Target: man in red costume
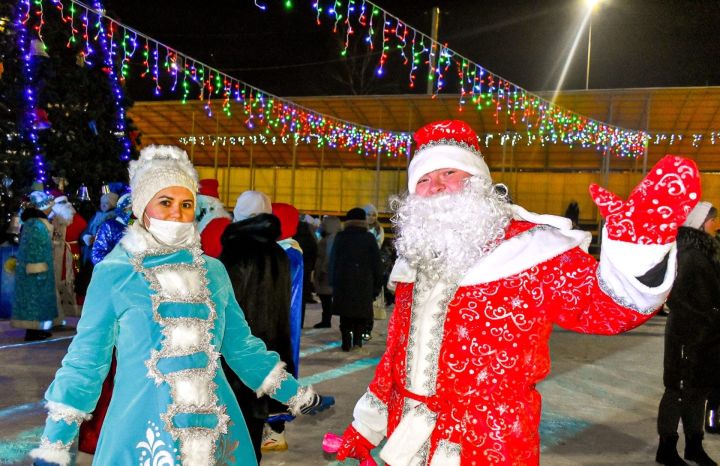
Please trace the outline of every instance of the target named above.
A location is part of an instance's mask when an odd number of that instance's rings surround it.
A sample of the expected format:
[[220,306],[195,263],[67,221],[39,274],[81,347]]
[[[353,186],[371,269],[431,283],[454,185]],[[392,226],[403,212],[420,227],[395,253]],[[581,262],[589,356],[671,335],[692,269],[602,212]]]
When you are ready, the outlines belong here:
[[61,321],[66,315],[75,316],[80,316],[78,304],[74,289],[74,280],[79,269],[80,247],[79,241],[81,233],[86,229],[87,223],[69,201],[66,194],[59,190],[55,190],[51,192],[55,200],[50,217],[53,227],[53,255],[55,271],[55,278],[59,302],[58,310]]
[[676,272],[675,241],[677,229],[700,198],[699,174],[694,162],[671,156],[663,158],[625,201],[594,184],[589,190],[606,221],[600,263],[585,252],[591,235],[571,228],[569,219],[531,213],[507,202],[502,190],[495,190],[478,146],[477,135],[462,121],[442,121],[427,125],[415,133],[417,148],[408,170],[408,195],[394,199],[398,260],[389,280],[396,285],[396,304],[388,328],[387,348],[366,393],[356,404],[353,421],[346,431],[337,459],[369,457],[371,449],[388,437],[379,455],[390,466],[538,465],[539,461],[541,398],[534,386],[550,372],[548,341],[554,324],[582,333],[615,334],[634,328],[649,319],[667,298]]
[[225,229],[232,221],[232,216],[228,213],[219,197],[218,187],[219,183],[216,179],[203,179],[199,181],[199,190],[197,198],[197,214],[198,228],[201,238],[201,245],[204,253],[217,259],[222,251],[221,238]]

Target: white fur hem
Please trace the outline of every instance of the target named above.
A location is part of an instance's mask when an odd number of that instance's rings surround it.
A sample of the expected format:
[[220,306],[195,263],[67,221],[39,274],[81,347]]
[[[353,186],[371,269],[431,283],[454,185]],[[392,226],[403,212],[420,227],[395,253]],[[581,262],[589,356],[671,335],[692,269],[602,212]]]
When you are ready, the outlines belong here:
[[264,395],[273,396],[280,387],[283,382],[288,379],[289,375],[285,369],[286,365],[283,361],[279,361],[263,381],[260,387],[255,391],[258,398],[262,397]]
[[378,445],[386,435],[387,431],[387,419],[388,417],[387,406],[369,390],[357,401],[353,413],[354,420],[353,425],[359,433],[363,435],[368,440],[375,445]]
[[394,432],[391,434],[380,453],[380,456],[385,462],[394,466],[409,466],[425,443],[430,437],[435,427],[437,418],[437,414],[431,411],[423,404],[418,404],[404,415]]
[[33,274],[42,273],[48,271],[48,264],[44,262],[40,262],[42,263],[31,263],[26,265],[26,273],[29,274]]
[[460,466],[460,453],[461,449],[459,444],[448,442],[444,440],[441,440],[438,445],[434,453],[429,466]]
[[46,438],[43,437],[39,447],[34,449],[29,452],[29,456],[35,459],[40,459],[51,463],[55,463],[61,466],[65,466],[69,465],[71,461],[70,448],[72,442],[65,444],[60,441],[52,443]]

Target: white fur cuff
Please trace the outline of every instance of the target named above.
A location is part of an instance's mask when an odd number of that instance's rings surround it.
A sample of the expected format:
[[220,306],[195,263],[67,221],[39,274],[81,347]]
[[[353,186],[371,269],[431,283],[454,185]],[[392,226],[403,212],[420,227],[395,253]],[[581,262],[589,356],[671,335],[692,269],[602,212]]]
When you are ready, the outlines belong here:
[[65,404],[51,401],[47,401],[46,406],[50,419],[56,422],[63,421],[68,424],[74,423],[80,425],[83,421],[91,419],[92,415],[89,413],[84,412]]
[[283,382],[289,378],[289,373],[285,370],[286,364],[280,360],[263,381],[261,385],[256,391],[258,398],[264,395],[273,396],[280,387]]
[[316,393],[311,385],[306,387],[300,387],[296,395],[291,398],[290,399],[287,404],[290,411],[295,417],[301,414],[301,409],[314,401]]
[[34,449],[29,452],[30,457],[43,460],[47,462],[54,463],[63,466],[69,465],[71,460],[70,449],[72,442],[65,444],[61,441],[57,441],[52,443],[44,436],[41,440],[39,447]]

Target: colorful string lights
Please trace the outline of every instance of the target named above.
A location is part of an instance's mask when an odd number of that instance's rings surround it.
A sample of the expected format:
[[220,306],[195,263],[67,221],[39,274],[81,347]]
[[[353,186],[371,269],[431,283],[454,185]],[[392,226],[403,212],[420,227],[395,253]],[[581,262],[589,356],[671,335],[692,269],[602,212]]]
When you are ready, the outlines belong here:
[[[112,82],[128,78],[133,60],[140,61],[144,67],[139,76],[151,79],[157,96],[178,92],[182,101],[186,102],[194,93],[203,103],[209,117],[218,107],[229,117],[233,115],[233,108],[239,108],[246,127],[264,132],[264,138],[274,131],[281,137],[290,135],[298,139],[314,140],[316,145],[334,148],[341,147],[365,156],[384,154],[391,156],[407,156],[412,136],[406,133],[386,131],[368,127],[324,115],[263,91],[213,68],[108,17],[98,8],[99,2],[92,8],[76,0],[70,0],[70,8],[65,8],[61,0],[50,0],[70,30],[69,43],[74,43],[80,33],[85,45],[83,50],[86,59],[96,53],[92,39],[97,39],[101,49],[109,51],[103,63],[110,70],[108,74]],[[43,0],[34,0],[34,7],[26,0],[28,10],[41,11]],[[118,133],[124,114],[118,113],[117,123]],[[119,76],[115,74],[114,66],[119,66]],[[163,87],[168,80],[172,83],[167,89]],[[36,31],[39,36],[42,32],[42,24]]]
[[588,118],[560,107],[493,73],[419,31],[370,1],[342,0],[312,0],[311,4],[316,14],[316,22],[321,25],[323,16],[328,17],[333,26],[333,31],[346,37],[343,55],[347,51],[351,35],[363,36],[369,50],[374,50],[376,40],[373,19],[382,21],[382,54],[376,69],[377,76],[383,75],[389,51],[394,50],[398,53],[403,64],[409,67],[409,86],[414,89],[418,68],[426,65],[428,80],[433,82],[434,95],[441,93],[446,87],[446,81],[453,67],[457,75],[460,92],[459,109],[471,104],[478,110],[490,109],[493,113],[498,124],[503,114],[514,124],[524,124],[526,133],[536,135],[532,139],[545,143],[563,143],[570,146],[591,147],[619,156],[637,156],[642,154],[649,136],[645,131],[628,130]]

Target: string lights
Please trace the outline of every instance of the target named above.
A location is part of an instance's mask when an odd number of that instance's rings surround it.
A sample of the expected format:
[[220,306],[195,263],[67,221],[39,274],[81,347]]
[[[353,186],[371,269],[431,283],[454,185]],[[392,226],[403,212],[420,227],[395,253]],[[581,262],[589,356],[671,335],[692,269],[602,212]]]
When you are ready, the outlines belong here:
[[[129,78],[133,60],[142,62],[142,68],[139,77],[151,79],[156,97],[177,93],[185,104],[194,94],[203,102],[208,117],[220,110],[229,118],[237,108],[247,127],[269,138],[274,131],[279,137],[290,135],[294,138],[313,140],[317,147],[344,148],[369,157],[383,154],[394,157],[407,157],[412,135],[367,127],[321,114],[261,90],[181,53],[105,15],[97,1],[92,8],[76,0],[69,0],[70,4],[67,9],[61,0],[34,0],[32,5],[26,0],[28,11],[41,11],[43,1],[50,1],[70,30],[69,45],[81,39],[85,42],[83,50],[86,59],[97,52],[98,43],[93,48],[93,38],[97,38],[100,50],[108,52],[103,62],[113,83]],[[117,112],[116,126],[119,132],[124,130],[124,113]],[[119,74],[115,74],[114,65],[119,63]],[[42,23],[35,32],[42,35]]]
[[394,50],[398,53],[403,64],[409,67],[409,87],[414,88],[419,67],[426,66],[428,80],[433,82],[433,96],[442,92],[446,87],[451,72],[454,67],[460,91],[459,110],[471,104],[479,111],[487,109],[493,112],[497,124],[506,118],[517,125],[523,124],[528,138],[543,143],[560,143],[587,148],[591,147],[619,156],[640,156],[650,136],[646,132],[624,129],[580,115],[560,107],[495,74],[454,51],[445,44],[439,43],[368,0],[312,0],[311,4],[314,9],[317,23],[321,25],[323,16],[328,18],[334,32],[345,35],[344,49],[340,54],[346,55],[351,35],[363,36],[369,50],[375,50],[376,32],[372,22],[382,24],[382,52],[376,70],[376,75],[381,76],[384,72],[389,53]]
[[[30,20],[31,8],[30,0],[20,0],[16,9],[15,24],[17,39],[17,44],[21,57],[23,78],[25,83],[23,92],[25,108],[24,107],[22,130],[25,136],[30,142],[34,152],[33,159],[36,179],[41,182],[46,182],[45,163],[38,138],[38,134],[35,128],[35,117],[38,111],[35,93],[33,53],[31,46],[31,40],[25,24]],[[40,17],[39,26],[44,23],[42,8],[35,12]],[[41,36],[41,26],[37,29],[38,41]]]

